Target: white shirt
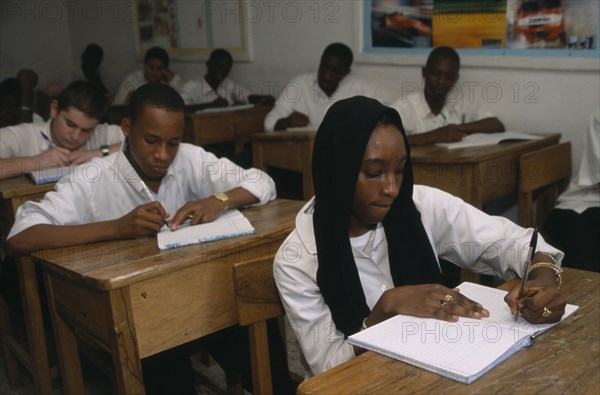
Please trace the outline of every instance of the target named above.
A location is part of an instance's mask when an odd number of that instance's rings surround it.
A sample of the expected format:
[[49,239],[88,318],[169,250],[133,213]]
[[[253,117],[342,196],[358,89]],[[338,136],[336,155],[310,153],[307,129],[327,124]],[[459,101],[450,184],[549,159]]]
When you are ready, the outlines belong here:
[[426,101],[424,92],[422,90],[418,93],[404,96],[396,100],[391,106],[397,110],[401,117],[403,125],[407,135],[423,133],[451,124],[460,124],[469,123],[487,118],[494,117],[492,113],[481,109],[480,103],[473,100],[466,100],[464,93],[455,98],[448,96],[440,113],[436,115],[432,113]]
[[[128,75],[121,83],[115,95],[113,104],[126,104],[128,100],[130,93],[134,91],[141,86],[148,83],[144,75],[144,70],[138,70]],[[183,82],[180,76],[176,74],[173,78],[168,85],[179,91]]]
[[556,208],[573,210],[580,214],[588,208],[593,207],[600,207],[600,108],[599,106],[591,116],[588,132],[584,137],[583,152],[577,176],[573,179],[565,192],[559,196]]
[[[42,132],[52,140],[52,136],[50,130],[52,119],[50,119],[44,123],[25,123],[0,129],[0,158],[23,157],[38,155],[49,149],[49,144],[41,135]],[[102,124],[98,124],[92,133],[89,139],[79,150],[93,150],[98,149],[103,145],[109,145],[120,144],[125,139],[120,126],[116,125]]]
[[216,92],[205,79],[201,77],[201,79],[190,80],[184,84],[181,90],[181,95],[186,104],[196,104],[209,103],[221,97],[228,101],[229,106],[240,103],[247,104],[249,93],[247,89],[240,84],[228,78],[225,79],[218,85]]
[[316,130],[321,123],[329,107],[336,101],[359,95],[370,97],[375,97],[375,92],[366,82],[351,75],[348,75],[341,80],[336,90],[331,97],[327,96],[318,85],[317,73],[311,73],[299,76],[288,83],[275,103],[274,107],[265,118],[265,131],[273,131],[277,121],[290,115],[295,111],[306,115],[309,119],[310,123],[308,126]]
[[[119,151],[104,158],[95,158],[90,162],[77,167],[71,176],[64,177],[56,184],[55,191],[47,193],[41,202],[26,202],[17,210],[15,223],[9,234],[8,238],[34,225],[41,224],[66,225],[82,224],[117,219],[128,213],[138,206],[149,202],[138,176],[123,152]],[[276,197],[274,181],[265,173],[253,168],[245,170],[227,159],[219,158],[197,146],[182,143],[174,160],[162,180],[155,197],[172,217],[186,202],[205,198],[216,192],[225,192],[239,186],[247,190],[259,200],[258,206],[264,204]]]
[[[479,273],[492,274],[508,279],[521,274],[521,264],[525,258],[533,230],[522,228],[503,217],[490,216],[448,193],[427,186],[415,185],[413,199],[422,217],[422,221],[430,242],[437,256],[453,262],[457,265]],[[274,267],[274,277],[290,323],[295,333],[312,374],[316,375],[354,357],[353,347],[344,339],[343,334],[335,329],[331,313],[322,296],[316,281],[318,262],[312,216],[314,199],[306,204],[296,218],[296,229],[284,242],[275,256]],[[374,230],[372,251],[369,247],[363,252],[361,247],[367,242],[352,238],[353,252],[368,307],[372,309],[385,290],[394,287],[390,272],[387,245],[384,228],[380,226]],[[549,245],[540,236],[538,240],[538,250],[550,253],[559,263],[565,254]]]

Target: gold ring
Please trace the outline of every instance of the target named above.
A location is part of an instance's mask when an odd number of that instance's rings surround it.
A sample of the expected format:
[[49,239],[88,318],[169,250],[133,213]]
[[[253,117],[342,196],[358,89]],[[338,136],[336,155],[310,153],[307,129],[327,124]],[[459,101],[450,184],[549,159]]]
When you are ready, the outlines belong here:
[[542,317],[546,318],[547,317],[551,315],[552,313],[553,312],[546,307],[544,307],[543,310]]
[[444,299],[442,299],[439,301],[441,308],[442,311],[444,311],[444,309],[445,305],[449,303],[453,303],[453,296],[451,295],[445,295]]

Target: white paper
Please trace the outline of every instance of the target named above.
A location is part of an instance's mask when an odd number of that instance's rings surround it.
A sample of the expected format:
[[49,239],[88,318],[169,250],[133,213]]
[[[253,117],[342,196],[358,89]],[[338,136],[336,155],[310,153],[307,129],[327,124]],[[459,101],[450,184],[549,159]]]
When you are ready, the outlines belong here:
[[243,104],[239,105],[236,105],[224,107],[204,108],[206,109],[196,111],[195,113],[198,114],[208,113],[227,112],[237,111],[242,110],[249,109],[255,107],[255,105],[253,104]]
[[507,132],[493,133],[476,133],[468,135],[460,141],[449,143],[436,143],[436,145],[446,148],[451,149],[471,147],[490,145],[494,145],[507,140],[537,140],[542,138],[543,136],[517,132],[505,131]]
[[58,182],[63,176],[69,175],[74,168],[74,166],[68,166],[64,167],[47,168],[38,171],[34,171],[27,173],[36,185]]

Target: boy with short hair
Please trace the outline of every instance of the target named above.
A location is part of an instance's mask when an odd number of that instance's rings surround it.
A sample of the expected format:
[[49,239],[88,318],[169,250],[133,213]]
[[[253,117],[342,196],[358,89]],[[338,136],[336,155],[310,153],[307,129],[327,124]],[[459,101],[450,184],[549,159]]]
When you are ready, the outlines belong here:
[[317,130],[328,108],[336,101],[358,95],[363,95],[369,97],[375,97],[375,91],[364,81],[350,74],[353,57],[351,49],[342,43],[333,43],[326,47],[321,57],[318,72],[305,74],[295,78],[284,88],[273,109],[265,118],[265,130],[269,131],[278,130],[284,130],[289,128],[310,126]]
[[424,89],[417,94],[400,97],[391,106],[399,112],[411,146],[430,144],[441,142],[461,141],[467,134],[476,133],[492,133],[504,131],[504,126],[501,121],[490,112],[482,110],[479,102],[473,99],[469,100],[464,94],[455,99],[449,99],[448,95],[459,80],[460,59],[458,54],[452,47],[438,47],[433,50],[428,57],[426,64],[422,69],[422,76],[424,80]]
[[166,50],[160,47],[152,47],[147,50],[144,59],[144,66],[143,70],[139,70],[127,75],[120,85],[115,95],[113,104],[127,104],[133,92],[142,85],[149,83],[164,83],[169,85],[178,91],[183,83],[183,81],[180,76],[174,73],[169,67],[170,58]]
[[51,102],[50,109],[50,119],[45,123],[28,123],[0,129],[0,179],[16,176],[31,171],[63,166],[80,164],[88,161],[94,157],[101,157],[118,150],[123,138],[122,133],[119,126],[98,123],[105,117],[107,107],[106,98],[98,87],[88,81],[74,81],[61,92],[58,99]]

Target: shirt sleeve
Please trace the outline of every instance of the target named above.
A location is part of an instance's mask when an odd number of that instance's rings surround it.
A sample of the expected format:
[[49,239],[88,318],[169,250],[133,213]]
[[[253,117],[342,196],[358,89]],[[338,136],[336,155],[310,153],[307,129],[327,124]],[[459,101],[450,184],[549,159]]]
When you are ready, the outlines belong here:
[[184,83],[184,82],[180,75],[176,74],[175,74],[173,78],[169,83],[169,85],[178,91],[180,90]]
[[267,115],[265,119],[265,131],[274,131],[275,125],[280,119],[285,118],[292,114],[295,107],[295,103],[287,98],[286,93],[288,89],[293,89],[295,93],[297,91],[301,92],[301,84],[296,78],[286,85],[282,91],[273,108]]
[[303,355],[310,368],[312,375],[316,375],[351,359],[355,356],[353,348],[344,337],[343,333],[337,330],[328,307],[325,303],[316,281],[317,256],[309,251],[302,242],[296,229],[284,242],[275,256],[274,267],[274,276],[288,319],[302,350]]
[[14,127],[6,127],[1,129],[0,130],[0,158],[9,158],[18,156],[18,149],[22,143],[19,138],[20,135],[18,130]]
[[194,93],[195,90],[198,89],[197,84],[192,80],[185,82],[182,87],[180,91],[180,93],[186,105],[195,104],[196,104],[196,96]]

